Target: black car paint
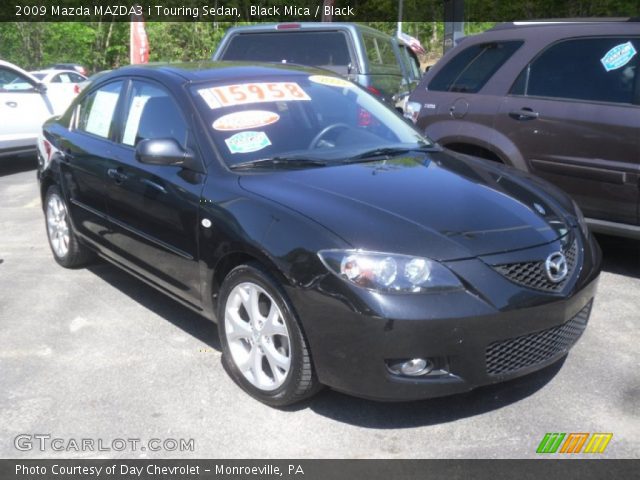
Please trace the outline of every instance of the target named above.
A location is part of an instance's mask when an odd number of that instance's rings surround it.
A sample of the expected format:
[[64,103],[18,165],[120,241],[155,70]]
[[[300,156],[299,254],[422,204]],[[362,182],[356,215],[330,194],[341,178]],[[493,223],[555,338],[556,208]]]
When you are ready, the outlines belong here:
[[[65,116],[47,121],[43,134],[60,152],[45,166],[42,160],[38,173],[42,194],[54,183],[60,186],[71,210],[71,221],[81,240],[112,262],[215,322],[216,296],[226,273],[239,264],[257,260],[282,284],[297,313],[311,349],[320,382],[351,394],[378,399],[409,399],[455,393],[536,370],[543,364],[493,379],[483,372],[483,354],[486,343],[562,324],[594,298],[601,261],[600,251],[592,236],[584,236],[571,209],[571,200],[556,190],[505,167],[488,165],[469,157],[442,152],[419,152],[363,163],[289,171],[284,169],[231,171],[220,159],[192,105],[187,86],[207,75],[163,67],[129,68],[110,73],[78,97],[76,104],[95,88],[120,78],[138,78],[161,83],[179,103],[193,133],[202,169],[195,171],[176,166],[147,165],[136,161],[133,149],[67,129],[73,105]],[[326,249],[356,248],[425,256],[441,261],[463,280],[464,290],[416,295],[375,293],[346,282],[327,270],[316,253]],[[543,258],[560,249],[567,238],[578,240],[582,266],[560,294],[548,294],[520,287],[497,274],[490,265]],[[442,357],[448,364],[450,375],[420,380],[393,377],[384,367],[385,358]],[[221,79],[252,75],[251,69],[229,67],[210,74]],[[535,200],[549,213],[546,219],[530,207]],[[114,169],[124,176],[111,178],[107,172]],[[204,218],[211,220],[210,229],[200,225]],[[264,66],[252,74],[263,75]]]

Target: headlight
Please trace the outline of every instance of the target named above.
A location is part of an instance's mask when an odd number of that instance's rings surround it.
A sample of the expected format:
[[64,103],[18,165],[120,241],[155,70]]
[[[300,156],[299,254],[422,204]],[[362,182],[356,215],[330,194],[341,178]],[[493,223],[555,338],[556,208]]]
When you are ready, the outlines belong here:
[[403,115],[410,120],[415,124],[417,122],[421,108],[421,104],[417,102],[407,102],[403,109]]
[[572,201],[574,210],[578,223],[579,226],[582,232],[585,237],[588,237],[589,233],[589,231],[587,223],[585,218],[580,208],[577,203],[573,200]]
[[361,287],[382,292],[411,293],[419,293],[438,290],[461,289],[462,285],[455,275],[444,266],[432,260],[426,258],[403,255],[355,250],[325,250],[318,253],[320,258],[329,270],[341,278]]

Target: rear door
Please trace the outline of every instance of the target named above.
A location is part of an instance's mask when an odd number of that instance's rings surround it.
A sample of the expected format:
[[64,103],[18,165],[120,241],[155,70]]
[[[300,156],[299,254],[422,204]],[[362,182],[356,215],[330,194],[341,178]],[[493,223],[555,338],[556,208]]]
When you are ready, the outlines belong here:
[[116,80],[91,91],[75,109],[69,130],[56,147],[60,151],[63,187],[68,198],[69,207],[76,231],[102,249],[109,246],[110,225],[107,216],[106,200],[107,172],[116,145],[114,141],[114,127],[124,86],[124,81]]
[[135,147],[142,139],[169,138],[174,139],[184,148],[197,151],[187,119],[172,94],[161,85],[145,80],[134,80],[123,109],[123,128],[107,169],[109,178],[107,191],[109,216],[113,224],[113,233],[110,237],[111,250],[119,262],[145,276],[164,289],[197,306],[201,302],[198,258],[199,206],[205,175],[177,166],[143,164],[137,160]]
[[516,145],[532,172],[560,186],[577,201],[588,217],[630,224],[638,224],[639,181],[640,177],[640,132],[639,77],[640,37],[615,36],[609,37],[570,39],[553,44],[536,57],[523,71],[502,104],[495,123],[496,129],[509,137]]

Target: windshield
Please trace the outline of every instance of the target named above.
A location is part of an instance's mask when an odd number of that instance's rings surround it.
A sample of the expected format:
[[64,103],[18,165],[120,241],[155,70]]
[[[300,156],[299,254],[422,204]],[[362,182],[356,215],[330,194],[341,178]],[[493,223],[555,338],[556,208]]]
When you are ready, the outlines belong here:
[[304,166],[304,160],[309,160],[309,166],[335,163],[375,150],[424,148],[431,144],[399,116],[362,89],[341,78],[321,75],[295,74],[288,76],[266,77],[251,81],[233,80],[223,83],[195,85],[191,88],[198,108],[208,127],[208,132],[228,166],[232,166],[264,159],[278,159],[277,165],[284,165],[289,158],[291,165]]

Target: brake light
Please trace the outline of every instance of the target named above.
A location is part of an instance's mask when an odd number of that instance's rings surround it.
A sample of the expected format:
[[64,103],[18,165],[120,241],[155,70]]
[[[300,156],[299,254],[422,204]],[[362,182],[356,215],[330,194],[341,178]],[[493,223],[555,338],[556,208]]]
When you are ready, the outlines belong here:
[[285,24],[280,24],[276,26],[276,30],[296,29],[300,28],[301,26],[301,24],[295,23],[287,23]]
[[77,84],[74,84],[74,92],[76,95],[80,93],[81,90],[79,84],[75,83]]
[[371,93],[377,96],[381,96],[381,92],[376,88],[373,86],[368,86],[366,89]]

